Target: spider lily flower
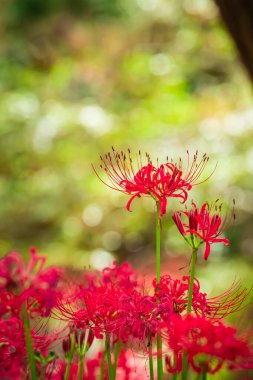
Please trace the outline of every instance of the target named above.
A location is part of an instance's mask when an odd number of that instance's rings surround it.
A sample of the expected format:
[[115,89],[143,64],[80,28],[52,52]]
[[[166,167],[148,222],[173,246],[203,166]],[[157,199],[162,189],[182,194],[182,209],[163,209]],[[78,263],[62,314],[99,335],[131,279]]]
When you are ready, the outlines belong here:
[[76,328],[83,329],[92,329],[97,339],[101,339],[104,332],[113,333],[122,325],[119,313],[121,303],[123,298],[130,296],[134,291],[136,285],[135,274],[130,265],[126,263],[118,267],[114,261],[112,268],[105,268],[102,273],[97,272],[92,274],[88,272],[84,273],[84,279],[81,283],[77,282],[68,283],[64,295],[57,300],[55,318],[73,324]]
[[59,296],[57,286],[63,271],[55,267],[45,268],[46,257],[38,254],[36,248],[30,248],[30,259],[27,265],[25,263],[21,255],[16,251],[11,252],[0,260],[0,294],[6,301],[5,307],[0,307],[0,315],[1,315],[10,310],[14,315],[18,315],[23,304],[25,303],[31,317],[36,315],[49,316],[55,301],[56,295]]
[[23,325],[21,320],[15,317],[13,317],[7,320],[0,320],[0,374],[1,378],[11,378],[18,379],[21,374],[21,368],[24,361],[26,353],[24,349],[25,343],[23,331]]
[[[226,247],[230,245],[228,238],[219,237],[224,233],[231,223],[231,221],[235,219],[234,207],[229,218],[227,213],[224,219],[222,219],[222,204],[219,203],[219,199],[212,203],[213,204],[205,203],[199,209],[193,201],[191,210],[186,209],[185,211],[175,211],[172,217],[180,233],[191,246],[196,249],[203,243],[205,243],[204,259],[207,260],[210,254],[211,244],[216,243],[224,243]],[[185,218],[187,222],[183,222]]]
[[183,204],[188,199],[188,192],[196,185],[204,181],[198,182],[199,178],[207,163],[209,158],[204,154],[200,160],[198,160],[198,151],[194,155],[191,162],[189,153],[187,150],[187,163],[185,171],[181,159],[176,163],[172,161],[159,164],[157,159],[155,165],[147,152],[143,160],[141,152],[137,155],[136,165],[133,161],[129,149],[127,153],[115,151],[112,147],[112,152],[108,152],[103,158],[101,155],[101,163],[100,167],[104,170],[108,178],[108,182],[104,181],[94,168],[95,171],[100,180],[110,188],[121,192],[131,196],[126,206],[127,210],[130,211],[132,202],[136,197],[147,196],[152,197],[159,205],[161,217],[166,213],[167,203],[167,198],[173,197],[179,198]]
[[[219,320],[227,316],[243,309],[247,305],[246,301],[251,292],[252,288],[249,289],[242,287],[239,281],[232,283],[229,288],[222,293],[218,295],[208,298],[206,293],[202,293],[200,283],[198,279],[194,277],[192,301],[192,312],[194,315],[209,318],[213,320]],[[173,305],[175,314],[184,315],[187,309],[188,296],[190,283],[190,276],[184,276],[180,279],[174,279],[169,275],[163,275],[158,286],[155,278],[152,283],[154,289],[154,293],[158,296],[161,305],[165,304],[167,298]],[[166,320],[163,316],[161,312],[162,319]],[[172,314],[170,310],[170,315]]]
[[213,374],[219,371],[222,367],[227,366],[229,370],[238,369],[248,369],[253,368],[253,354],[252,347],[249,342],[245,339],[238,337],[236,329],[232,327],[224,325],[221,321],[213,321],[204,317],[198,317],[187,314],[184,318],[175,317],[170,320],[168,326],[168,346],[173,352],[175,358],[177,358],[176,362],[176,366],[173,366],[169,356],[166,359],[166,367],[168,372],[173,373],[181,371],[182,365],[182,358],[183,354],[187,355],[188,362],[194,371],[198,373],[205,372]]
[[[165,298],[169,298],[173,304],[174,312],[178,314],[182,314],[186,312],[188,299],[189,288],[190,280],[190,276],[183,276],[182,279],[174,279],[169,275],[163,275],[160,282],[158,286],[155,278],[152,284],[154,288],[155,294],[157,294],[159,298],[159,302],[163,303]],[[205,293],[201,292],[200,287],[199,281],[195,277],[193,288],[192,309],[196,315],[209,315],[211,311],[207,298]]]

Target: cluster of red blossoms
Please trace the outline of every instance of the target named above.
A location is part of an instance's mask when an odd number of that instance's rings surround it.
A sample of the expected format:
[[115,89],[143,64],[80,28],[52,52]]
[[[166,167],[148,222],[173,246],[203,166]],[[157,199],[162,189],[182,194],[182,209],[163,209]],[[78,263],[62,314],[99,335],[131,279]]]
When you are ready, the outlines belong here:
[[[24,317],[24,307],[29,320],[29,326],[38,379],[79,379],[92,380],[109,378],[107,357],[108,349],[111,356],[111,363],[116,375],[115,379],[126,380],[148,377],[145,358],[151,350],[154,357],[156,355],[155,340],[158,333],[163,337],[164,344],[163,351],[167,374],[180,372],[182,368],[182,354],[186,351],[192,371],[201,372],[203,367],[210,373],[214,373],[224,366],[232,370],[253,368],[253,349],[247,339],[238,336],[234,328],[225,326],[219,319],[241,308],[248,291],[240,288],[235,284],[225,294],[212,298],[203,293],[198,280],[194,280],[192,308],[191,316],[186,314],[187,300],[189,289],[189,277],[185,276],[181,279],[174,279],[168,275],[162,276],[159,285],[155,281],[148,287],[143,285],[142,281],[127,263],[106,268],[101,272],[85,272],[76,280],[58,268],[43,268],[45,258],[32,249],[30,261],[26,267],[18,252],[12,252],[0,261],[1,304],[0,339],[0,379],[22,379],[29,378],[29,365],[25,330],[27,321]],[[65,322],[60,325],[54,323],[53,331],[51,319]],[[80,378],[80,357],[82,361],[82,374]],[[90,349],[94,346],[95,352],[90,355]]]
[[[202,380],[224,368],[230,371],[243,370],[247,373],[253,370],[253,348],[250,333],[241,334],[233,327],[228,326],[221,320],[228,315],[242,309],[249,292],[237,283],[232,284],[225,293],[210,298],[201,289],[201,284],[195,276],[195,269],[192,263],[190,275],[177,279],[169,275],[157,276],[150,284],[145,281],[126,263],[106,268],[100,272],[92,271],[75,272],[54,267],[45,268],[45,257],[40,255],[32,247],[27,265],[18,252],[11,252],[0,260],[0,378],[6,380],[30,379],[37,380],[137,380],[146,378],[152,380],[189,380],[196,377]],[[198,163],[197,153],[190,164],[189,156],[185,175],[181,162],[168,162],[154,166],[147,154],[145,166],[140,153],[138,157],[138,168],[136,172],[130,155],[113,151],[102,158],[102,165],[110,181],[109,186],[130,195],[130,200],[127,205],[128,210],[133,199],[148,195],[156,202],[159,219],[167,212],[167,201],[169,197],[177,197],[184,203],[187,199],[189,190],[197,183],[208,159],[205,155]],[[190,210],[175,211],[172,217],[181,234],[196,254],[201,244],[205,245],[205,260],[209,256],[212,244],[221,242],[228,246],[230,241],[225,237],[220,237],[234,216],[222,218],[220,202],[206,203],[199,208],[193,202]]]

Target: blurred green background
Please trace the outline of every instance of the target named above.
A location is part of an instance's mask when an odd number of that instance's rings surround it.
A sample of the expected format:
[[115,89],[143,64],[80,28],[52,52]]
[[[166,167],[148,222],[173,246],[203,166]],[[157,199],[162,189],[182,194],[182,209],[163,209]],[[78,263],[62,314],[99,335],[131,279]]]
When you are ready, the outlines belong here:
[[[215,172],[207,182],[192,191],[189,198],[201,202],[207,199],[224,198],[227,204],[232,204],[232,198],[236,200],[236,225],[230,236],[231,246],[229,250],[221,245],[214,247],[208,263],[198,260],[202,267],[199,274],[206,291],[225,289],[235,278],[241,278],[244,284],[252,285],[253,263],[252,249],[253,205],[253,110],[251,85],[238,59],[233,43],[221,23],[216,6],[211,0],[63,0],[6,0],[1,2],[0,89],[0,248],[1,256],[15,247],[25,254],[31,244],[46,253],[50,264],[69,265],[79,268],[86,266],[101,268],[116,258],[121,262],[127,260],[144,273],[152,273],[154,266],[154,220],[153,205],[150,200],[137,200],[132,204],[133,213],[128,213],[125,208],[127,196],[111,191],[100,182],[94,173],[91,165],[99,166],[99,156],[112,148],[148,151],[153,157],[185,157],[187,148],[193,154],[196,149],[211,156],[206,173],[210,173],[218,162]],[[171,211],[181,207],[174,199],[169,206],[169,213],[163,220],[163,272],[186,273],[190,257],[188,248],[171,221]]]

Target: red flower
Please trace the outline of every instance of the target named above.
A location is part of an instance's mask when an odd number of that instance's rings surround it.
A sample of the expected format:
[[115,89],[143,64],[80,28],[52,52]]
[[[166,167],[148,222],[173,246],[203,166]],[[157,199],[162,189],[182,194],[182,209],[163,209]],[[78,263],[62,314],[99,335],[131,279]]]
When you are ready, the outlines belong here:
[[[181,280],[172,278],[168,275],[164,275],[157,286],[156,279],[153,280],[153,285],[155,292],[159,298],[159,304],[164,302],[167,297],[173,305],[175,313],[181,314],[187,311],[187,307],[190,278],[189,276],[183,276]],[[192,307],[196,315],[209,315],[211,311],[207,298],[206,299],[206,294],[201,292],[199,282],[195,277],[194,282],[192,303]]]
[[18,315],[23,304],[25,303],[31,317],[35,315],[48,316],[51,310],[54,305],[55,299],[58,294],[57,285],[63,271],[56,267],[44,268],[46,259],[46,257],[38,254],[35,248],[30,248],[30,259],[27,265],[25,263],[22,257],[18,252],[14,251],[8,254],[0,260],[0,294],[6,301],[5,307],[0,307],[0,315],[10,310],[14,315]]
[[191,163],[190,162],[189,154],[187,151],[188,159],[188,163],[185,173],[183,170],[181,158],[178,163],[168,162],[158,165],[158,159],[156,165],[153,164],[148,154],[146,154],[144,163],[140,151],[137,160],[137,170],[134,166],[129,149],[127,155],[123,152],[116,152],[113,147],[111,152],[107,153],[104,157],[101,157],[101,167],[105,172],[109,180],[109,183],[102,180],[101,177],[97,174],[101,181],[111,188],[132,196],[127,203],[127,210],[130,211],[132,201],[137,197],[146,196],[150,196],[158,202],[160,207],[160,215],[163,216],[166,212],[167,202],[167,198],[171,197],[180,198],[183,204],[187,200],[188,194],[192,187],[201,182],[197,182],[208,160],[208,156],[204,155],[198,163],[198,152],[196,152]]
[[23,332],[23,325],[20,319],[14,317],[7,320],[1,320],[0,323],[0,377],[5,378],[20,379],[22,365],[24,365],[26,357],[25,344]]
[[[172,217],[179,231],[188,243],[194,248],[198,248],[200,244],[205,243],[205,248],[204,257],[206,261],[210,253],[211,244],[223,242],[225,246],[229,246],[229,240],[226,238],[221,238],[218,236],[222,235],[229,225],[232,219],[234,219],[234,209],[232,212],[230,218],[225,217],[223,221],[221,216],[222,204],[219,204],[217,199],[213,204],[204,203],[199,210],[194,202],[192,202],[192,209],[180,212],[174,212],[173,217]],[[182,214],[185,215],[188,220],[185,224],[182,218]]]
[[177,372],[181,370],[182,366],[182,354],[184,353],[188,356],[188,361],[192,368],[197,372],[205,371],[213,374],[219,370],[225,363],[229,369],[234,369],[253,368],[253,353],[251,345],[245,340],[238,337],[236,329],[226,326],[220,321],[213,322],[212,320],[201,317],[195,317],[187,314],[184,318],[175,318],[171,319],[168,328],[168,344],[177,359],[176,368],[172,367],[169,357],[167,357],[166,364],[168,372]]
[[97,338],[102,338],[104,332],[115,334],[115,332],[122,324],[119,313],[120,307],[120,303],[124,297],[133,293],[136,283],[135,274],[129,264],[125,263],[118,267],[114,261],[112,268],[105,268],[102,273],[84,273],[84,282],[68,284],[64,296],[58,299],[56,318],[73,324],[79,328],[89,328],[93,330]]

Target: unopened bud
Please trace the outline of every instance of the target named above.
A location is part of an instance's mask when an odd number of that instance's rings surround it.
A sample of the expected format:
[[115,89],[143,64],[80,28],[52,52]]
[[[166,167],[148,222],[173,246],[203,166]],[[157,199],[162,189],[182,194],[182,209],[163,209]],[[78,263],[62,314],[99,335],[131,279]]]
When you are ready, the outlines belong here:
[[69,335],[68,337],[63,340],[62,344],[62,348],[65,356],[67,356],[69,353],[71,349],[71,339]]

